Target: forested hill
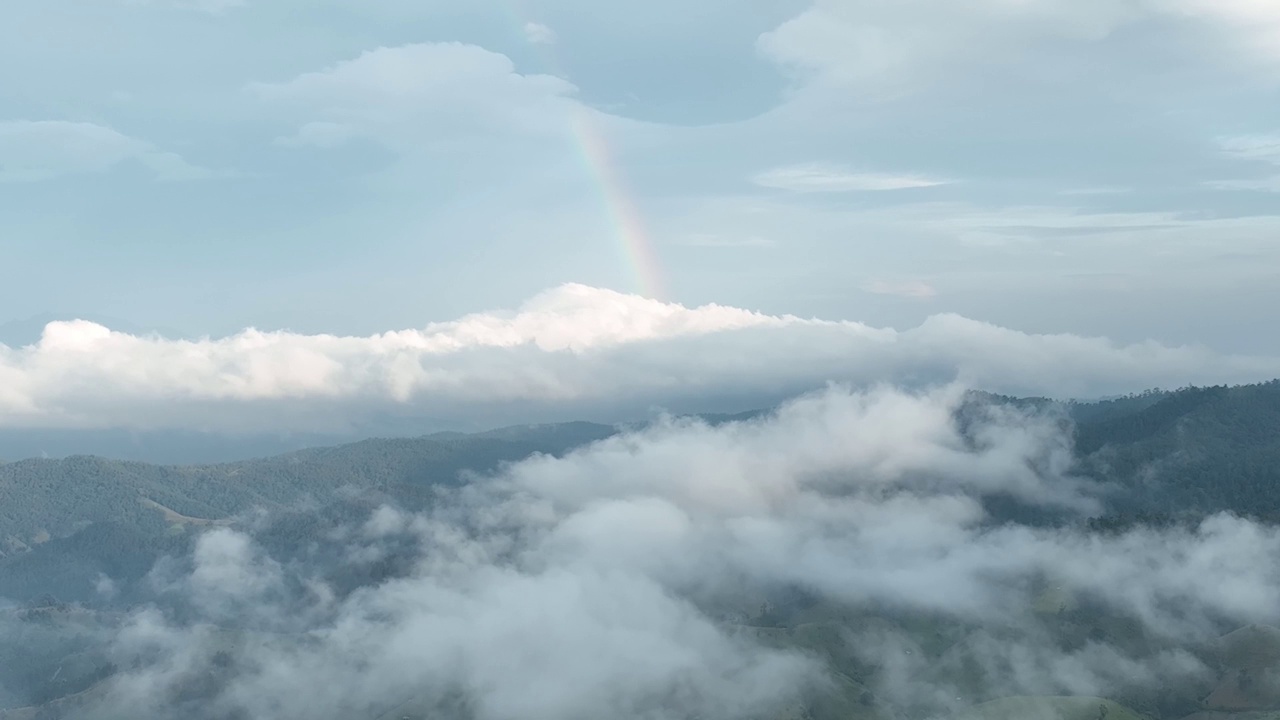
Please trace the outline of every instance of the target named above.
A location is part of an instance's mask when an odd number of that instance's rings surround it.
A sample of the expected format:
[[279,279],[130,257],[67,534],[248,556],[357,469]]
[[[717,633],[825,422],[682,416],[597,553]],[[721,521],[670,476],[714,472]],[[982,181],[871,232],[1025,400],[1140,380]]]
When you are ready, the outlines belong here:
[[264,459],[205,466],[163,466],[82,456],[59,459],[31,459],[0,465],[0,554],[5,544],[28,544],[44,535],[59,536],[88,523],[108,520],[133,523],[154,515],[157,504],[180,516],[199,519],[220,519],[255,506],[273,507],[295,503],[306,495],[323,496],[345,486],[367,490],[380,490],[394,495],[427,485],[454,482],[461,470],[489,471],[500,463],[522,459],[535,452],[557,454],[617,432],[612,426],[582,423],[526,426],[470,435],[448,433],[419,438],[373,439],[337,447],[310,449]]
[[[294,502],[306,494],[323,495],[344,486],[396,493],[441,482],[453,482],[461,470],[485,471],[536,452],[558,453],[614,434],[617,428],[588,422],[515,427],[474,434],[440,433],[418,438],[374,439],[333,447],[308,449],[268,458],[213,465],[163,466],[82,456],[56,460],[30,459],[0,465],[0,552],[48,533],[55,536],[91,522],[106,520],[135,522],[156,512],[137,500],[143,497],[184,517],[218,519],[256,505],[274,506]],[[1082,471],[1125,488],[1114,500],[1123,511],[1167,512],[1232,510],[1248,513],[1280,513],[1280,428],[1280,384],[1280,380],[1256,385],[1157,391],[1104,401],[1058,405],[1072,419]],[[1051,400],[1010,398],[983,394],[979,399],[1042,409],[1056,404]],[[731,416],[706,416],[712,424],[758,416],[760,411]]]
[[1114,482],[1125,488],[1112,499],[1115,511],[1133,513],[1197,514],[1225,510],[1272,519],[1280,517],[1280,380],[1250,386],[1193,388],[1163,393],[1152,393],[1098,403],[1073,405],[1070,410],[1076,421],[1076,446],[1084,472]]

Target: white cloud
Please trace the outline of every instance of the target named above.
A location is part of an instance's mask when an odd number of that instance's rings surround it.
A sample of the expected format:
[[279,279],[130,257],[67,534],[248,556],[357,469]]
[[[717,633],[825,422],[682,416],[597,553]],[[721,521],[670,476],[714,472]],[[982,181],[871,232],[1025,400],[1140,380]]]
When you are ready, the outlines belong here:
[[1132,3],[1108,0],[1007,2],[1003,0],[983,0],[961,6],[938,0],[913,0],[890,4],[859,0],[818,0],[808,10],[759,38],[760,51],[776,62],[809,73],[822,84],[856,83],[871,86],[893,87],[946,64],[971,62],[980,57],[1017,52],[1039,38],[1064,37],[1086,41],[1100,40],[1136,14]]
[[230,9],[247,5],[247,0],[186,0],[178,3],[181,6],[188,7],[202,11],[215,14],[224,12]]
[[449,150],[466,138],[490,142],[499,137],[566,132],[568,125],[569,96],[576,90],[570,83],[553,76],[519,74],[509,58],[473,45],[458,43],[428,43],[377,48],[318,72],[309,72],[283,83],[252,83],[248,90],[261,99],[307,117],[300,130],[283,142],[328,146],[354,135],[364,135],[400,149],[420,148]]
[[[1224,155],[1232,158],[1255,161],[1280,166],[1280,135],[1268,134],[1254,134],[1219,138],[1218,143]],[[1218,190],[1236,191],[1280,192],[1280,175],[1255,179],[1218,180],[1205,182],[1204,186]]]
[[307,123],[300,127],[294,135],[278,138],[277,144],[289,147],[296,147],[311,146],[323,148],[337,147],[358,134],[352,128],[337,122],[316,121]]
[[1138,25],[1152,26],[1186,31],[1181,38],[1197,42],[1208,40],[1239,56],[1271,66],[1280,56],[1280,12],[1273,3],[1250,0],[1045,0],[981,0],[961,5],[940,0],[911,0],[886,4],[871,0],[816,0],[809,9],[759,38],[758,47],[765,56],[802,74],[805,84],[859,86],[864,93],[893,95],[928,84],[948,73],[974,71],[986,63],[1036,65],[1031,54],[1055,42],[1067,42],[1081,48],[1102,43],[1123,27]]
[[713,398],[760,404],[831,380],[858,383],[959,379],[985,389],[1012,393],[1088,396],[1191,383],[1256,381],[1280,375],[1280,358],[1219,355],[1198,347],[1171,348],[1152,343],[1123,346],[1101,339],[1062,335],[1029,335],[952,315],[938,315],[909,330],[876,329],[856,322],[836,322],[767,315],[716,305],[692,308],[572,284],[538,296],[513,313],[481,313],[452,322],[367,337],[342,337],[249,330],[227,338],[184,341],[134,337],[89,322],[50,323],[38,345],[0,349],[0,425],[182,427],[249,430],[336,429],[381,411],[426,413],[458,422],[499,415],[507,422],[579,417],[586,413],[635,414],[658,403],[700,409]]
[[248,0],[124,0],[125,3],[133,5],[149,5],[164,6],[181,9],[198,11],[214,15],[218,15],[235,8],[246,6]]
[[1227,41],[1233,45],[1236,52],[1243,52],[1269,62],[1280,61],[1280,6],[1266,0],[1175,0],[1169,3],[1158,0],[1148,0],[1144,5],[1147,10],[1154,13],[1166,13],[1184,17],[1193,22],[1208,21],[1215,24],[1227,33]]
[[862,286],[865,291],[873,294],[890,295],[915,299],[929,299],[937,296],[937,291],[932,285],[919,280],[899,282],[883,280],[873,280]]
[[1280,174],[1256,180],[1223,180],[1206,182],[1205,186],[1216,190],[1235,191],[1280,192]]
[[45,180],[67,175],[100,173],[128,160],[138,161],[153,171],[158,180],[198,179],[211,176],[210,171],[192,165],[176,154],[160,150],[148,143],[126,136],[111,128],[90,123],[61,121],[0,121],[0,181],[25,182]]
[[818,192],[884,191],[932,187],[947,184],[951,181],[919,176],[861,172],[854,172],[835,166],[820,164],[803,164],[776,168],[753,176],[752,181],[759,186],[800,192]]
[[1059,192],[1060,195],[1069,196],[1119,195],[1126,194],[1133,192],[1133,188],[1129,187],[1113,186],[1096,186],[1092,187],[1083,187],[1064,190]]
[[702,233],[696,233],[687,236],[682,240],[682,244],[698,247],[754,247],[759,248],[776,246],[775,242],[768,238],[756,235],[736,236]]
[[557,40],[557,35],[551,28],[544,24],[530,21],[524,25],[524,33],[527,40],[533,44],[554,44]]
[[1237,158],[1263,161],[1273,163],[1280,164],[1280,135],[1257,134],[1219,138],[1219,145],[1225,155]]

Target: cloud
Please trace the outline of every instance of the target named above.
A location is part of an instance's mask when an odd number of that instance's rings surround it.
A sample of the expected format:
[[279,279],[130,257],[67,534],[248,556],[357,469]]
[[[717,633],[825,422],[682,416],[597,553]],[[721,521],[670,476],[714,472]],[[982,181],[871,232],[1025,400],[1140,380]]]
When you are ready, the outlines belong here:
[[276,144],[288,147],[302,147],[311,146],[321,148],[332,148],[343,144],[358,134],[355,130],[341,123],[324,121],[314,121],[307,123],[300,127],[294,135],[277,138]]
[[541,23],[531,21],[526,23],[523,28],[526,39],[531,43],[538,45],[546,45],[555,44],[557,40],[557,35],[551,28]]
[[[1218,144],[1224,156],[1236,159],[1265,163],[1271,165],[1280,165],[1280,135],[1266,134],[1253,134],[1218,138]],[[1280,192],[1280,174],[1256,179],[1216,180],[1203,182],[1204,187],[1225,191]]]
[[156,5],[188,10],[193,10],[214,15],[218,15],[235,8],[247,6],[247,0],[124,0],[127,4],[138,5]]
[[753,176],[752,181],[759,186],[805,193],[847,192],[856,191],[883,191],[922,188],[949,184],[950,181],[919,176],[852,172],[834,166],[819,164],[807,164],[776,168]]
[[756,248],[773,247],[777,244],[771,239],[756,235],[742,236],[731,236],[702,233],[697,233],[687,236],[683,240],[683,244],[698,247],[718,248],[741,247],[752,247]]
[[208,170],[192,165],[176,154],[160,150],[145,142],[126,136],[111,128],[90,123],[46,120],[42,121],[14,121],[0,122],[0,181],[19,182],[33,182],[71,175],[102,173],[126,161],[133,160],[149,168],[158,180],[185,180],[206,178],[214,175]]
[[760,37],[758,45],[765,56],[785,66],[796,69],[820,84],[898,85],[945,65],[972,62],[980,56],[1014,52],[1036,38],[1065,37],[1088,42],[1104,38],[1136,13],[1131,2],[1037,0],[1021,4],[986,0],[961,7],[934,0],[921,0],[891,5],[858,0],[818,0],[806,11]]
[[[1029,54],[1050,46],[1082,49],[1104,45],[1119,30],[1131,27],[1153,27],[1193,46],[1207,42],[1226,51],[1221,55],[1241,57],[1271,70],[1279,58],[1280,14],[1271,4],[1253,1],[1173,0],[1165,3],[1146,0],[1037,0],[1030,2],[983,0],[961,6],[941,0],[918,0],[889,4],[865,0],[816,0],[807,10],[759,37],[758,49],[766,57],[798,74],[802,85],[814,87],[856,87],[862,91],[861,99],[894,97],[932,84],[943,77],[955,77],[995,64],[1008,68],[1013,61],[1030,68],[1044,67],[1028,60]],[[1132,58],[1120,60],[1136,70]]]
[[1058,192],[1061,195],[1070,196],[1120,195],[1133,192],[1133,188],[1116,186],[1095,186],[1069,189]]
[[1280,192],[1280,175],[1275,175],[1255,180],[1222,180],[1205,182],[1205,186],[1216,190],[1231,191]]
[[473,45],[458,43],[427,43],[376,48],[320,71],[305,73],[285,82],[249,84],[248,91],[262,101],[308,118],[296,133],[283,139],[288,144],[329,146],[351,136],[365,136],[399,150],[418,149],[450,150],[466,139],[491,142],[500,137],[564,133],[574,85],[554,76],[520,74],[508,57]]
[[936,289],[927,283],[920,281],[893,282],[882,280],[873,280],[863,286],[863,290],[872,294],[889,295],[917,299],[930,299],[937,295]]
[[1261,134],[1226,137],[1219,139],[1219,145],[1225,155],[1236,158],[1265,161],[1272,163],[1280,164],[1280,135],[1269,135]]
[[1016,394],[1092,396],[1197,383],[1256,381],[1280,375],[1280,358],[1221,355],[1204,348],[1118,343],[1071,335],[1031,335],[948,314],[933,316],[916,328],[901,330],[875,328],[859,323],[774,316],[715,304],[692,308],[579,285],[569,285],[538,295],[514,312],[479,313],[446,323],[364,337],[345,337],[251,330],[219,339],[177,340],[127,335],[89,322],[50,322],[39,343],[22,348],[0,347],[0,426],[39,426],[303,430],[346,429],[379,413],[428,415],[455,423],[636,416],[655,406],[705,410],[707,404],[765,404],[830,381],[872,384],[883,382],[943,383],[958,379],[985,389]]
[[[891,710],[945,711],[997,694],[1107,694],[1136,687],[1188,686],[1207,669],[1183,648],[1216,635],[1222,623],[1274,622],[1280,602],[1280,577],[1269,559],[1280,550],[1280,530],[1217,515],[1192,528],[1091,535],[1071,525],[1050,529],[990,522],[981,497],[1006,492],[1032,505],[1088,514],[1099,508],[1091,483],[1070,474],[1070,440],[1055,416],[979,405],[963,430],[954,415],[966,396],[958,386],[916,393],[884,387],[863,392],[834,388],[795,399],[762,419],[718,425],[671,419],[555,457],[536,456],[440,494],[421,513],[377,509],[360,532],[346,533],[351,557],[407,537],[413,561],[406,572],[352,592],[273,596],[273,587],[315,585],[324,575],[324,556],[310,551],[293,563],[273,562],[250,530],[217,529],[198,541],[185,587],[196,614],[136,611],[113,645],[117,675],[98,711],[117,703],[139,716],[330,718],[466,708],[477,720],[546,719],[569,717],[768,717],[824,686],[823,657],[761,641],[759,607],[794,589],[841,622],[847,636],[821,625],[825,649],[864,657],[862,678]],[[1113,617],[1133,620],[1124,633],[1143,639],[1141,650],[1099,636],[1061,645],[1036,609],[1037,585],[1047,581],[1069,596],[1100,604]],[[208,591],[255,605],[257,633],[225,633],[209,625],[225,610],[201,597]],[[899,619],[915,615],[932,629],[955,628],[954,646],[930,663]],[[961,697],[946,669],[963,668],[975,698]],[[198,703],[180,709],[174,701],[194,694]]]
[[1280,61],[1280,8],[1271,3],[1248,0],[1179,0],[1169,3],[1150,2],[1145,5],[1148,11],[1163,12],[1186,18],[1191,21],[1208,21],[1217,25],[1226,33],[1228,40],[1236,46],[1236,52],[1242,52],[1270,63]]

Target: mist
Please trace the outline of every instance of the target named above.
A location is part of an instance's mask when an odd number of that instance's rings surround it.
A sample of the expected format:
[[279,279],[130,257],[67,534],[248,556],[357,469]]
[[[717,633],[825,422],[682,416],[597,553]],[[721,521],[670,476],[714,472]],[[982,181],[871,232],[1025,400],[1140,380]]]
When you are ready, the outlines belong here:
[[[1241,625],[1280,621],[1280,574],[1270,560],[1280,549],[1278,529],[1224,514],[1189,525],[1103,534],[1087,532],[1081,521],[1101,511],[1108,488],[1073,471],[1070,425],[1055,411],[972,404],[963,387],[951,385],[923,391],[835,386],[793,399],[766,417],[717,425],[674,417],[556,456],[538,455],[433,493],[424,506],[250,514],[197,536],[189,552],[164,559],[146,576],[147,600],[121,609],[106,647],[115,676],[69,704],[67,718],[238,718],[460,717],[490,720],[607,717],[732,719],[786,716],[787,708],[848,701],[873,716],[949,717],[978,702],[1010,695],[1118,696],[1152,704],[1160,688],[1177,687],[1192,695],[1210,686],[1214,638]],[[991,498],[1006,498],[1056,519],[1025,524],[991,512]],[[1119,629],[1071,635],[1065,629],[1088,609]],[[945,635],[952,643],[940,656],[920,644]],[[832,670],[836,656],[860,669],[856,678]],[[907,630],[922,623],[938,628],[933,634]],[[806,632],[822,642],[796,642]]]

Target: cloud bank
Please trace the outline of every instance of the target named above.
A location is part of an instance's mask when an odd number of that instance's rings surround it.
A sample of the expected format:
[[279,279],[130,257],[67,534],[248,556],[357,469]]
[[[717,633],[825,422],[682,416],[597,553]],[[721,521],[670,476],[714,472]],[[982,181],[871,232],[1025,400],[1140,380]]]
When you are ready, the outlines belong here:
[[712,400],[753,407],[834,382],[925,386],[960,381],[989,391],[1069,397],[1096,396],[1163,386],[1257,381],[1280,375],[1280,358],[1219,355],[1208,349],[1148,343],[1122,346],[1101,338],[1026,334],[949,314],[938,315],[909,330],[874,328],[860,323],[775,316],[715,304],[692,308],[579,285],[567,285],[537,296],[513,312],[480,313],[422,328],[358,338],[250,330],[218,339],[181,340],[127,335],[90,322],[50,322],[38,344],[17,348],[0,347],[0,427],[110,427],[281,431],[343,429],[375,413],[416,414],[462,421],[478,417],[521,422],[648,413],[655,407],[704,409]]

